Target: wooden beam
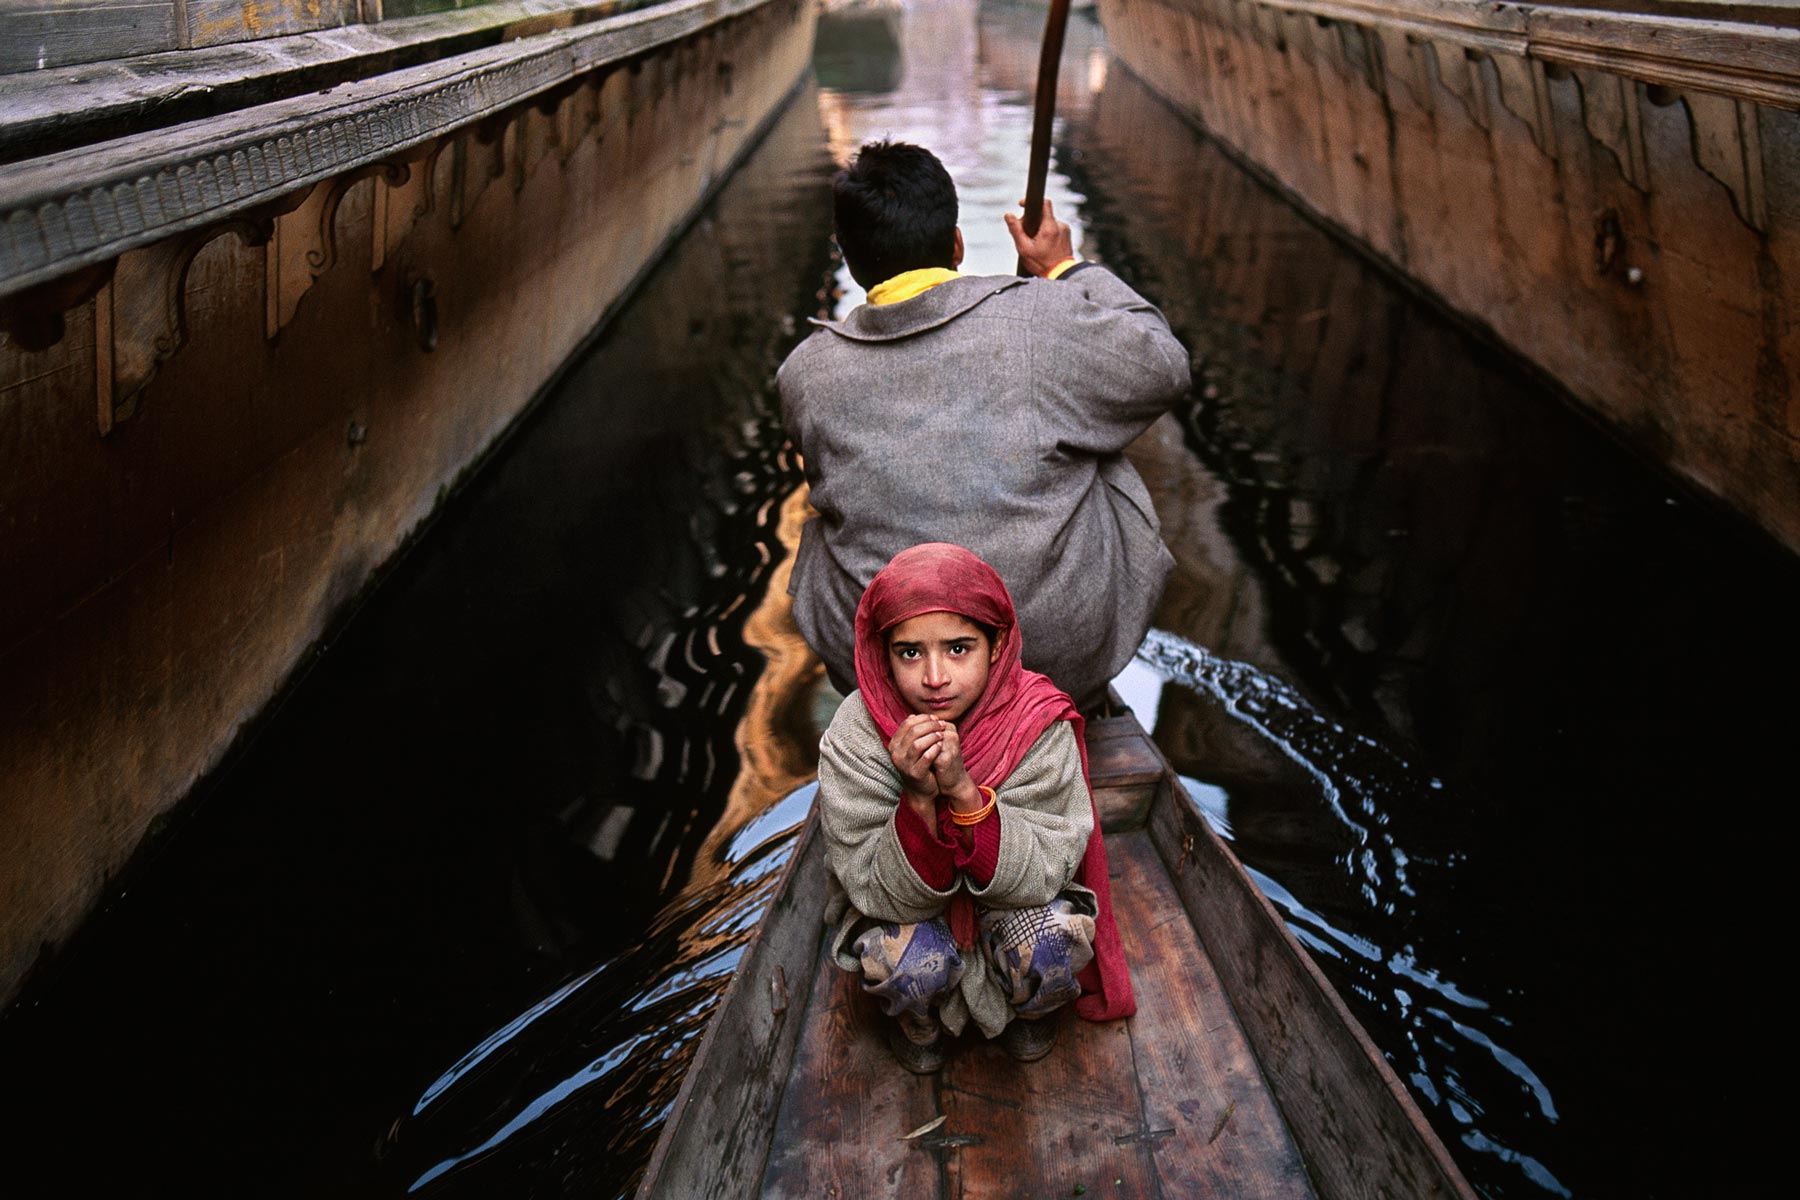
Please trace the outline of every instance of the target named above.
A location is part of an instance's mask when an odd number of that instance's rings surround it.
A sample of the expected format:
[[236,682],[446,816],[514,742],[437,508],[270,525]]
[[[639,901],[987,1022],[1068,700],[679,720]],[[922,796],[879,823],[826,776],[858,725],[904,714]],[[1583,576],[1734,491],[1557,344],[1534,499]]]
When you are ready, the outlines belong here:
[[[269,102],[528,36],[530,23],[554,16],[560,29],[615,15],[627,7],[627,0],[508,0],[382,24],[359,24],[238,44],[177,50],[147,45],[135,58],[29,71],[4,80],[8,101],[0,115],[0,162],[16,161],[128,134],[140,134],[231,110]],[[189,0],[176,0],[176,30],[185,42]],[[0,0],[0,13],[11,2],[40,3],[44,0]]]
[[679,0],[664,5],[500,45],[405,70],[147,135],[52,155],[0,169],[0,297],[168,236],[218,221],[286,193],[400,154],[464,125],[493,115],[574,78],[689,35],[709,25],[758,9],[770,0]]
[[0,0],[0,75],[176,49],[178,45],[174,0]]
[[1722,20],[1688,14],[1712,11],[1693,6],[1665,6],[1662,12],[1648,14],[1562,5],[1550,6],[1500,2],[1476,4],[1461,0],[1254,0],[1260,5],[1432,40],[1447,41],[1490,53],[1532,58],[1562,65],[1608,71],[1647,82],[1704,91],[1800,111],[1800,30],[1770,21]]
[[816,812],[809,816],[793,849],[793,857],[765,916],[744,952],[701,1047],[684,1078],[668,1118],[673,1135],[660,1139],[638,1190],[638,1197],[749,1197],[757,1194],[783,1092],[794,1063],[824,942],[819,921],[825,905],[827,868]]

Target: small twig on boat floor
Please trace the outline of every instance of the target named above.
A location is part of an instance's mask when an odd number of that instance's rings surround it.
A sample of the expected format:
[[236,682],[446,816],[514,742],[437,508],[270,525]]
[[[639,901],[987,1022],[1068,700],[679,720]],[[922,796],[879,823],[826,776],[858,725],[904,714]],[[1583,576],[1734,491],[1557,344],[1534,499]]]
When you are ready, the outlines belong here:
[[936,1129],[945,1123],[947,1119],[947,1114],[943,1114],[924,1124],[897,1140],[913,1140]]
[[1211,1145],[1221,1134],[1234,1113],[1238,1102],[1232,1101],[1220,1116],[1213,1129],[1206,1144]]

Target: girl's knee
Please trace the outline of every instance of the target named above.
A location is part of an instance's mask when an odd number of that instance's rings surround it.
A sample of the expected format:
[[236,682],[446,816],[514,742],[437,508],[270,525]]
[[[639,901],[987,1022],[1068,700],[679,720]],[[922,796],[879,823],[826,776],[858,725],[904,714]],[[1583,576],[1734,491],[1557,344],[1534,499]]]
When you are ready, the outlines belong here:
[[1072,900],[1060,896],[1047,905],[1032,909],[988,911],[981,918],[984,950],[997,971],[1012,1007],[1021,1015],[1041,1016],[1080,996],[1080,987],[1075,976],[1093,960],[1094,919]]
[[947,926],[940,919],[913,924],[871,923],[853,939],[861,964],[864,990],[879,998],[887,1014],[922,1016],[937,1005],[961,979],[966,965]]

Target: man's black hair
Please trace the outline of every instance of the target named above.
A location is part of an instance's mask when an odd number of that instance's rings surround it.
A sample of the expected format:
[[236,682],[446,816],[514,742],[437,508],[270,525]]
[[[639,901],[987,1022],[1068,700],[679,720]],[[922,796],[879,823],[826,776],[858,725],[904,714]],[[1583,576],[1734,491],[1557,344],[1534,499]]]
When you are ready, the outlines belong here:
[[954,183],[940,161],[929,151],[916,145],[886,140],[864,144],[848,167],[838,172],[833,181],[835,235],[852,277],[865,289],[911,269],[954,266],[954,241],[958,210]]

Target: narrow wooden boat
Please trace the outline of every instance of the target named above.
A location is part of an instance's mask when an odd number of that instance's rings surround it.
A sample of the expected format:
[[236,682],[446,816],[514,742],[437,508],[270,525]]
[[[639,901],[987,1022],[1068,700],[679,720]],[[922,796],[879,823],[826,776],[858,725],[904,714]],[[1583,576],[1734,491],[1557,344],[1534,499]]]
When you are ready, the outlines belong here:
[[830,958],[822,919],[827,869],[816,814],[807,822],[765,921],[746,954],[676,1099],[640,1189],[640,1197],[1160,1197],[1470,1198],[1474,1194],[1394,1072],[1229,849],[1207,823],[1133,716],[1094,719],[1088,727],[1091,776],[1108,844],[1114,902],[1140,1010],[1132,1019],[1097,1026],[1064,1013],[1058,1045],[1048,1058],[1022,1065],[970,1032],[939,1076],[917,1077],[900,1070],[885,1047],[878,1008]]

